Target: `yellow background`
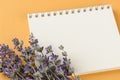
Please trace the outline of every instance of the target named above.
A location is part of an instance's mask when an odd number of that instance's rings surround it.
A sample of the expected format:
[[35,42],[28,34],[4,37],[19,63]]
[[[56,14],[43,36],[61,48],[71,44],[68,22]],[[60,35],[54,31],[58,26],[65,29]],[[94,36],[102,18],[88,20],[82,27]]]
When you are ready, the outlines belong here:
[[[119,31],[120,29],[120,0],[0,0],[0,43],[1,43],[9,44],[11,48],[12,46],[12,41],[11,43],[12,38],[17,37],[25,41],[25,45],[28,45],[29,31],[27,20],[27,15],[28,13],[37,12],[45,11],[58,10],[65,9],[76,8],[85,7],[93,5],[106,4],[110,4],[112,5],[115,16],[117,23]],[[84,75],[81,76],[82,80],[120,80],[120,70],[116,70],[112,71],[104,72],[94,74]],[[2,74],[0,74],[0,80],[9,80]]]

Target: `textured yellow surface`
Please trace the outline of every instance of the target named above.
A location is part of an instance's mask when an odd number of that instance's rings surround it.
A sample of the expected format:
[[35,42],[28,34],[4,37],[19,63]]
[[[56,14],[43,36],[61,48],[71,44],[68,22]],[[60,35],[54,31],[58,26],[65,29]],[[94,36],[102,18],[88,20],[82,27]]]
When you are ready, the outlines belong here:
[[[28,45],[27,41],[28,41],[29,30],[27,20],[27,15],[28,13],[37,12],[46,11],[57,10],[64,9],[77,8],[90,6],[95,5],[106,4],[110,4],[112,5],[115,16],[117,23],[119,31],[120,29],[120,0],[0,0],[0,43],[5,43],[10,45],[10,47],[13,47],[12,44],[11,40],[12,38],[17,37],[25,41],[25,45]],[[111,71],[98,73],[86,75],[83,75],[81,76],[82,80],[120,80],[120,70],[113,70],[115,71]],[[7,78],[2,74],[0,74],[0,80],[10,80]]]

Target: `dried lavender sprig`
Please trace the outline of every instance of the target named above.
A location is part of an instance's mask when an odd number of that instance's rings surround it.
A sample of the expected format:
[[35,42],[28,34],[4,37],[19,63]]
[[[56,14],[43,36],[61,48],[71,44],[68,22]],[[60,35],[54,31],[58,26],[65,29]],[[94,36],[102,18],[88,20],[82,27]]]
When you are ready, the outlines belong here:
[[15,56],[15,52],[13,50],[9,49],[9,46],[4,44],[0,44],[0,57],[1,61],[0,62],[1,68],[1,72],[5,72],[3,73],[5,74],[9,77],[15,78],[16,75],[18,79],[19,78],[23,78],[21,79],[25,80],[23,76],[20,74],[19,75],[19,70],[22,68],[19,68],[21,64],[21,60],[16,54]]
[[[25,65],[23,64],[22,63],[21,59],[17,61],[13,61],[12,64],[12,65],[18,63],[22,64],[18,66],[21,68],[17,68],[15,69],[19,71],[19,73],[23,73],[22,78],[20,74],[16,75],[12,75],[14,76],[10,78],[15,78],[19,80],[22,80],[20,79],[25,78],[25,80],[43,80],[41,79],[50,80],[72,80],[66,76],[68,76],[72,74],[72,72],[70,66],[70,59],[68,59],[65,51],[63,50],[62,55],[63,53],[63,62],[62,64],[60,59],[58,59],[59,56],[54,53],[52,49],[52,46],[49,46],[45,49],[44,49],[44,47],[39,45],[38,42],[38,40],[34,38],[33,34],[31,34],[29,40],[30,46],[27,47],[23,47],[23,41],[20,41],[16,38],[15,38],[12,40],[14,44],[14,49],[18,50],[21,54],[21,56],[25,61]],[[2,57],[2,61],[0,63],[0,68],[1,68],[0,70],[3,71],[1,67],[1,66],[4,67],[3,64],[6,60],[7,58],[7,60],[11,59],[15,59],[14,58],[10,58],[15,56],[15,52],[14,51],[14,55],[11,56],[7,54],[8,55],[4,54],[3,55],[4,47],[3,50],[1,47],[0,52],[1,55],[0,56],[3,57],[5,56],[6,57],[5,61]],[[8,46],[4,49],[11,51],[11,52],[8,53],[12,53],[12,52],[11,49],[5,49],[7,48],[8,48]],[[39,63],[39,65],[36,65],[36,58]],[[46,50],[47,53],[43,53],[43,49],[44,50]],[[64,48],[62,45],[61,48],[61,49],[65,49]],[[19,59],[19,57],[17,54],[17,58]],[[77,78],[74,80],[78,80]],[[40,53],[39,55],[37,54]],[[10,75],[9,73],[8,75]],[[5,67],[6,69],[6,66]]]
[[[46,49],[47,53],[49,53],[53,51],[51,48],[51,46],[48,46]],[[33,34],[30,40],[33,40],[31,41],[29,42],[34,43],[32,41],[37,41],[39,40],[35,40],[33,36]],[[36,45],[38,45],[37,43]],[[33,44],[32,43],[32,45],[33,45]],[[42,54],[42,51],[41,52]],[[63,77],[64,77],[64,76],[63,75]]]
[[[63,59],[66,59],[67,62],[67,53],[64,49],[64,46],[62,45],[60,45],[59,48],[62,52],[62,54],[65,58]],[[73,68],[69,69],[74,76],[74,79],[76,80],[80,80],[80,76],[79,78],[75,73]],[[70,66],[71,61],[70,63],[69,59],[67,65],[68,65],[67,68],[71,67]]]

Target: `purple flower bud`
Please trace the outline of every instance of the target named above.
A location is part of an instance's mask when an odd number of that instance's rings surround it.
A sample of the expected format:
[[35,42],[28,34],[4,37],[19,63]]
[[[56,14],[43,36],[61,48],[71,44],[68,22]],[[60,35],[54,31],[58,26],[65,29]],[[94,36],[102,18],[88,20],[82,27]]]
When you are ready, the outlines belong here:
[[12,40],[15,46],[18,46],[19,45],[19,41],[18,38],[15,38]]
[[49,46],[45,48],[47,52],[48,53],[53,52],[52,47],[50,44]]

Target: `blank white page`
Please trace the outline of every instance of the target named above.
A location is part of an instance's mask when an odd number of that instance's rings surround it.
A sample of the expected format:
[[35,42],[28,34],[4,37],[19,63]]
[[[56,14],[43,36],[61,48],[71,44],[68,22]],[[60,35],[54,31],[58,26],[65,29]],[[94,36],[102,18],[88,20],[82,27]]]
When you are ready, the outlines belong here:
[[100,6],[97,6],[84,8],[76,9],[65,10],[48,12],[28,14],[28,20],[30,31],[31,32],[33,33],[35,37],[39,39],[40,45],[45,45],[43,46],[51,45],[53,46],[54,52],[60,55],[60,51],[58,48],[58,46],[62,44],[67,52],[69,56],[68,56],[71,60],[72,64],[70,65],[73,66],[75,68],[75,72],[79,74],[92,73],[97,71],[101,71],[119,68],[120,66],[120,42],[118,30],[116,25],[111,6],[109,5],[104,5]]

